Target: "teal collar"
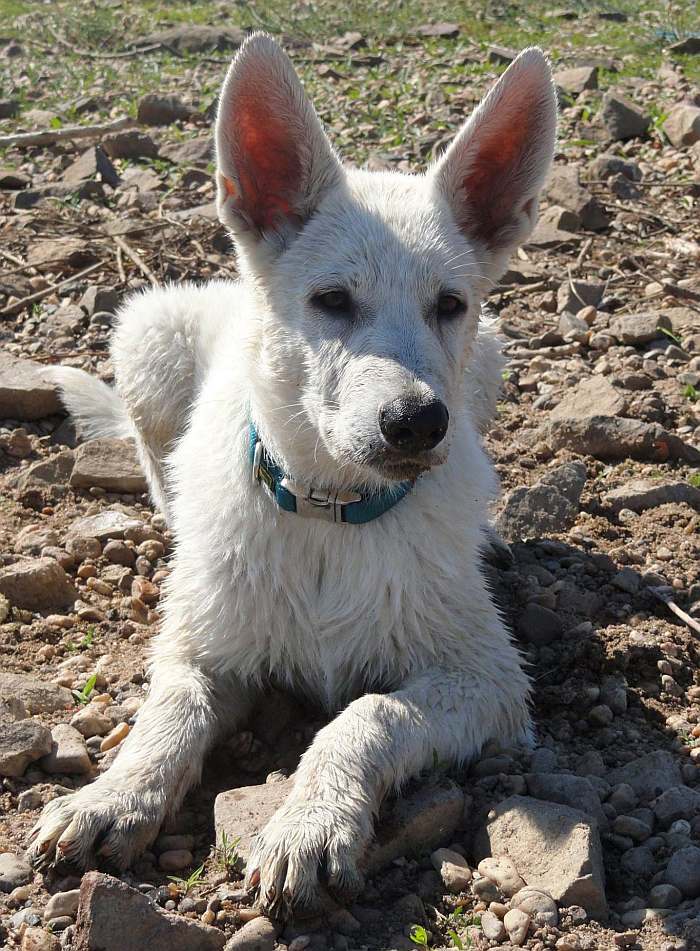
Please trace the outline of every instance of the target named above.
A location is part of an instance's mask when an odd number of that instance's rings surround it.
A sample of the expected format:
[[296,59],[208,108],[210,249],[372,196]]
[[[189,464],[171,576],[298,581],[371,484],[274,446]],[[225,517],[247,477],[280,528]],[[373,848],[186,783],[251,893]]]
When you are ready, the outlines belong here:
[[361,494],[354,492],[332,492],[297,483],[287,477],[268,453],[261,442],[253,422],[249,426],[249,458],[254,484],[262,483],[282,510],[327,521],[361,524],[374,520],[389,510],[405,497],[412,487],[413,482],[402,482],[393,487],[364,498]]

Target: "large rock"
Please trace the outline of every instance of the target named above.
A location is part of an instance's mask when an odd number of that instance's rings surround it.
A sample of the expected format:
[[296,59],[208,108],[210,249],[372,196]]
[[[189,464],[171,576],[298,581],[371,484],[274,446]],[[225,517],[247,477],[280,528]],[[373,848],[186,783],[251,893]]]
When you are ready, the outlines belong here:
[[692,462],[700,461],[700,451],[685,443],[678,437],[666,431],[658,424],[651,424],[636,420],[601,415],[579,419],[569,417],[553,419],[549,424],[545,436],[553,450],[568,449],[577,453],[590,455],[604,461],[613,461],[630,458],[646,461],[664,462],[674,458]]
[[651,122],[651,116],[630,101],[610,90],[603,98],[601,116],[604,125],[611,139],[621,141],[645,135]]
[[75,463],[70,479],[70,484],[75,487],[89,488],[94,486],[110,491],[122,493],[142,493],[146,491],[147,485],[137,456],[134,442],[130,439],[99,438],[91,440],[79,446],[75,454]]
[[593,196],[591,192],[580,183],[579,168],[574,164],[553,167],[546,189],[546,196],[553,203],[561,206],[574,213],[579,219],[582,227],[587,230],[602,230],[609,224],[610,218],[599,200]]
[[27,262],[37,269],[51,271],[68,267],[78,269],[94,261],[94,250],[90,244],[81,238],[64,236],[60,238],[53,238],[33,242],[27,255]]
[[6,672],[0,671],[0,701],[5,701],[11,704],[18,697],[29,714],[48,713],[55,712],[69,708],[73,705],[73,699],[69,690],[64,687],[51,684],[37,678],[24,674]]
[[623,393],[614,387],[605,377],[596,376],[587,378],[569,390],[558,404],[550,413],[550,420],[569,419],[585,419],[595,416],[621,416],[626,412],[627,404]]
[[568,530],[575,522],[579,512],[579,500],[586,481],[586,468],[581,462],[574,462],[560,466],[548,473],[534,486],[516,488],[507,497],[504,508],[496,523],[497,531],[508,541],[538,537]]
[[51,732],[51,747],[49,752],[41,761],[41,767],[47,772],[53,774],[83,775],[91,773],[91,763],[83,736],[73,727],[67,724],[58,724]]
[[666,751],[653,751],[607,773],[606,779],[613,787],[623,782],[630,786],[642,801],[648,801],[655,798],[665,791],[683,783],[679,765],[676,758]]
[[44,375],[45,369],[40,365],[0,352],[0,419],[7,418],[19,420],[33,420],[63,412],[57,389]]
[[605,920],[608,914],[601,843],[596,823],[581,811],[562,805],[527,797],[514,796],[499,803],[489,815],[487,823],[477,834],[475,845],[478,854],[509,857],[526,884],[547,893],[561,905],[580,905],[593,917]]
[[[443,781],[419,785],[407,795],[391,801],[383,807],[377,824],[375,840],[368,852],[363,866],[371,874],[404,854],[430,850],[447,841],[462,821],[464,806],[464,794],[456,784],[447,779]],[[221,841],[224,832],[230,841],[238,840],[237,851],[245,862],[250,855],[255,837],[289,795],[293,782],[291,778],[281,782],[238,788],[219,794],[215,801],[215,828],[217,841]]]
[[582,777],[566,774],[558,774],[536,773],[526,775],[527,788],[529,795],[538,799],[566,805],[579,810],[597,822],[600,830],[608,829],[608,818],[602,808],[598,794],[589,780]]
[[694,487],[687,482],[665,482],[660,483],[653,480],[633,480],[618,488],[608,491],[603,497],[603,501],[615,511],[623,509],[629,509],[638,513],[648,509],[671,503],[676,504],[687,504],[696,508],[700,509],[700,489]]
[[216,50],[221,51],[237,49],[245,39],[247,33],[243,30],[235,27],[218,27],[188,23],[183,25],[171,27],[143,37],[139,40],[139,46],[161,45],[166,48],[171,48],[184,53],[198,53]]
[[73,604],[78,596],[76,591],[64,569],[52,558],[45,557],[24,560],[0,569],[0,592],[15,606],[36,611]]
[[78,519],[72,523],[67,533],[67,538],[97,538],[101,543],[110,538],[115,539],[123,539],[127,531],[145,528],[144,522],[121,511],[114,509],[107,509],[97,514]]
[[32,719],[25,719],[12,722],[5,719],[0,719],[0,776],[21,777],[29,764],[50,752],[52,745],[51,732],[40,723]]
[[672,322],[666,314],[653,312],[643,312],[624,315],[614,318],[610,324],[609,332],[618,339],[621,343],[633,346],[638,346],[661,337],[664,330],[672,331]]
[[690,146],[700,141],[700,107],[689,103],[679,103],[673,107],[664,123],[664,130],[672,144],[677,148]]
[[80,896],[76,926],[72,947],[74,951],[184,951],[221,951],[227,941],[222,931],[181,916],[170,915],[160,910],[149,898],[112,876],[92,871],[83,876],[80,888]]

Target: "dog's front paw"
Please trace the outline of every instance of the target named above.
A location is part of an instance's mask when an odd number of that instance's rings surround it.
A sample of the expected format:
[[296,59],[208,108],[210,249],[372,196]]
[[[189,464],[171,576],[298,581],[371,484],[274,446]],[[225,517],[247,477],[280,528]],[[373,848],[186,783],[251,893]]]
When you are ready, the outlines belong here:
[[367,846],[368,834],[362,825],[336,804],[320,801],[297,801],[287,802],[274,816],[259,835],[248,863],[247,883],[250,888],[259,884],[261,910],[272,917],[283,918],[313,914],[321,909],[321,885],[340,898],[347,899],[361,891],[364,881],[357,864]]
[[127,868],[136,857],[150,845],[157,835],[165,814],[165,803],[160,795],[151,793],[145,788],[137,789],[125,782],[121,789],[106,777],[74,793],[54,800],[48,803],[30,834],[30,843],[27,853],[32,864],[39,869],[63,860],[84,868],[94,864],[99,855],[120,868]]

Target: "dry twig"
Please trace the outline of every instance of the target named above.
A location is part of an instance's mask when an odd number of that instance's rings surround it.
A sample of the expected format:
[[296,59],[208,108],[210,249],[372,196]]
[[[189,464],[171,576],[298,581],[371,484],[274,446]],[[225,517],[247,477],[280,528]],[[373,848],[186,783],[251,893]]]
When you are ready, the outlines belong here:
[[53,292],[64,286],[82,278],[86,276],[99,268],[103,267],[104,262],[100,261],[95,263],[71,276],[59,282],[25,297],[6,307],[0,311],[0,317],[9,316],[19,312],[27,305],[42,299],[48,296]]
[[101,136],[110,133],[134,127],[137,123],[131,117],[124,117],[110,123],[60,128],[36,132],[20,133],[12,135],[0,136],[0,148],[51,145],[59,141],[70,140]]

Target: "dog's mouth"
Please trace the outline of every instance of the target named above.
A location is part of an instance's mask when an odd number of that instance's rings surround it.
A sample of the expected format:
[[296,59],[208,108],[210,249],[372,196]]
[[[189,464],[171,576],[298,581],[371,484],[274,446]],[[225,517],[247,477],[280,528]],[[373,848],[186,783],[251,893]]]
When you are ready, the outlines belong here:
[[372,470],[383,478],[391,481],[400,482],[413,481],[433,468],[442,464],[445,460],[447,454],[431,452],[409,457],[397,453],[387,452],[380,452],[366,462]]

